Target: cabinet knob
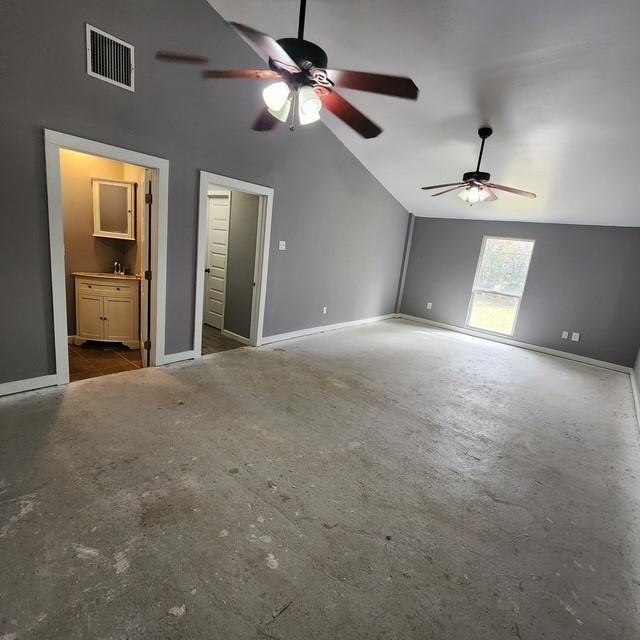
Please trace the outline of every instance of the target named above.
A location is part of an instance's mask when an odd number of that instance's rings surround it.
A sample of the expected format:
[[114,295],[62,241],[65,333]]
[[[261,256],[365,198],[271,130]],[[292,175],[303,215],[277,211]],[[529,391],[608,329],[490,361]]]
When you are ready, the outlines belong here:
[[88,288],[92,288],[92,285],[88,285]]
[[120,290],[120,287],[117,287],[117,290]]

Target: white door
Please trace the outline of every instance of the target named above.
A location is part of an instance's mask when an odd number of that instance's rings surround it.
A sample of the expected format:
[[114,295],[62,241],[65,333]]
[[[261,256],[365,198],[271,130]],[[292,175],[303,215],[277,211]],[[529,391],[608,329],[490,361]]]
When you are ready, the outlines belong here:
[[205,281],[204,323],[219,329],[223,328],[225,298],[228,242],[230,200],[231,194],[227,192],[214,192],[209,194],[208,209],[206,266]]

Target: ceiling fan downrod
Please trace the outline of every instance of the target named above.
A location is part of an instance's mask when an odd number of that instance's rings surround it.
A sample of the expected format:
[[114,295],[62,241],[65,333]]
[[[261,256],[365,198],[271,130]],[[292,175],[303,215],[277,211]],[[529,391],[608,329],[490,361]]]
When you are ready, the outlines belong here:
[[304,37],[305,18],[306,10],[306,0],[301,0],[300,5],[299,17],[298,34],[298,39],[303,41]]
[[484,149],[485,141],[493,132],[490,127],[484,126],[486,127],[482,127],[477,131],[482,140],[481,145],[476,171],[476,173],[480,173],[480,167]]

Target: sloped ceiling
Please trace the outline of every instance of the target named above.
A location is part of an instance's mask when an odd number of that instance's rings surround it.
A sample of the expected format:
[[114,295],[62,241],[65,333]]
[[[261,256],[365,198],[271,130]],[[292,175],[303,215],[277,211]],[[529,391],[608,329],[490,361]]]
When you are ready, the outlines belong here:
[[[637,183],[640,166],[640,6],[639,0],[396,0],[308,0],[306,37],[327,50],[331,67],[410,75],[422,91],[417,103],[345,90],[343,94],[385,130],[376,140],[363,140],[330,114],[323,114],[323,121],[407,210],[419,216],[607,225],[640,226],[640,206]],[[488,141],[482,166],[496,182],[537,192],[536,201],[503,194],[497,202],[469,206],[451,194],[432,199],[420,186],[455,181],[462,173],[475,168],[479,142],[476,128],[487,122],[495,131]],[[210,0],[210,4],[226,19],[245,23],[279,38],[297,34],[298,0]],[[212,67],[228,68],[231,61],[215,60]],[[256,110],[260,103],[261,83],[256,82]],[[301,129],[291,135],[305,135]]]

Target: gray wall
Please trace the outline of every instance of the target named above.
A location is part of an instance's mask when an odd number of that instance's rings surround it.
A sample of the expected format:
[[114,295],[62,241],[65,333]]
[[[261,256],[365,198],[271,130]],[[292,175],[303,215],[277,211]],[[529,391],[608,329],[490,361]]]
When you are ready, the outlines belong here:
[[[268,335],[393,312],[407,213],[321,123],[290,133],[284,125],[268,135],[250,130],[260,104],[261,81],[204,80],[196,67],[160,63],[153,58],[158,49],[191,51],[207,55],[218,68],[254,68],[263,64],[250,48],[242,42],[204,0],[145,0],[129,1],[68,0],[64,2],[4,0],[0,3],[0,58],[3,98],[0,102],[2,154],[0,161],[0,252],[5,305],[0,321],[0,382],[49,374],[55,370],[43,140],[44,127],[169,159],[170,163],[166,343],[167,353],[192,349],[198,171],[202,169],[273,187],[275,191],[264,334]],[[136,93],[128,92],[86,75],[85,21],[136,46]],[[287,252],[276,251],[279,239],[287,240]]]
[[259,202],[258,196],[235,191],[231,191],[228,249],[226,280],[224,328],[241,336],[249,338],[250,334],[257,233]]
[[[640,228],[607,227],[451,220],[416,218],[401,312],[457,326],[464,326],[483,235],[536,239],[536,243],[515,332],[514,339],[627,366],[633,365],[640,342],[638,331],[640,321]],[[562,330],[581,331],[581,340],[577,343],[561,339]],[[427,300],[433,303],[432,311],[425,308]]]

